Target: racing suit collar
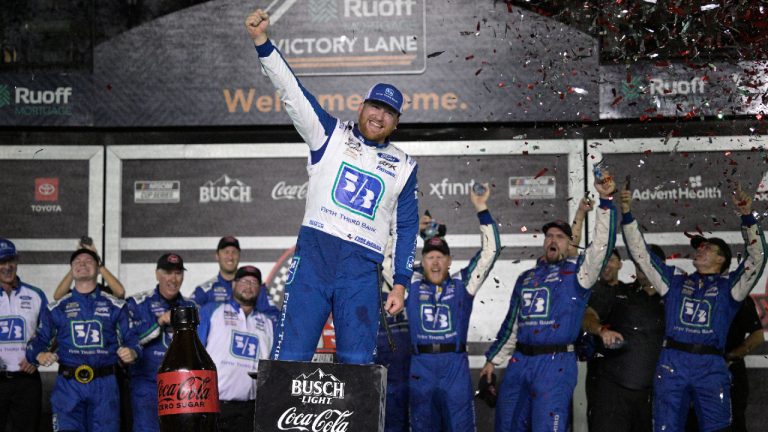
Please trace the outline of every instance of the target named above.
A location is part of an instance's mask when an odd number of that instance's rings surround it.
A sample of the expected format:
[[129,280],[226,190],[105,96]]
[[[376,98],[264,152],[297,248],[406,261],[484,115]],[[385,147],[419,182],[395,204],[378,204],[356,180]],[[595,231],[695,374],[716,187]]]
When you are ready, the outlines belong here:
[[156,296],[167,304],[171,307],[175,306],[179,304],[184,300],[182,295],[179,291],[176,296],[170,300],[165,298],[160,292],[159,289],[159,283],[155,288],[155,294]]
[[[233,298],[235,297],[230,297],[229,301],[228,302],[238,314],[242,310],[242,306]],[[251,315],[257,312],[257,306],[255,302],[254,304],[250,313],[251,314],[245,314],[246,318]]]
[[389,138],[386,139],[384,143],[380,144],[376,142],[368,140],[362,135],[356,123],[353,128],[353,132],[354,136],[367,146],[379,148],[383,148],[388,147],[390,143]]
[[[22,285],[19,277],[17,275],[11,287],[11,292],[14,294],[18,294]],[[5,289],[0,289],[0,295],[4,295],[5,293]]]
[[95,287],[91,292],[87,293],[82,293],[78,291],[79,290],[73,288],[70,292],[74,297],[91,298],[96,298],[100,296],[102,289],[101,284],[97,283]]
[[225,279],[221,273],[220,271],[217,275],[217,279],[219,283],[225,286],[229,286],[231,289],[231,287],[233,280],[229,280]]

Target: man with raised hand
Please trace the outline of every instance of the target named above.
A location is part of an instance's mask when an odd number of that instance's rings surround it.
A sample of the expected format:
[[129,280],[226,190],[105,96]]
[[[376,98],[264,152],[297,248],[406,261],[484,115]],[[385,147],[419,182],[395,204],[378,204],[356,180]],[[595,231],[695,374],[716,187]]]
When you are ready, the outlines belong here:
[[[51,396],[54,431],[96,431],[117,432],[120,428],[120,396],[115,374],[119,362],[132,364],[142,352],[137,336],[130,322],[126,302],[103,292],[97,280],[100,259],[96,253],[88,249],[82,248],[75,251],[69,259],[75,286],[71,292],[44,309],[36,336],[27,343],[26,360],[36,365],[48,366],[59,361],[59,372]],[[58,344],[57,353],[51,352],[55,340]]]
[[247,16],[245,25],[256,47],[262,69],[279,92],[294,125],[310,149],[308,164],[309,181],[306,209],[285,291],[284,303],[278,323],[272,359],[310,361],[327,316],[333,312],[338,358],[341,363],[371,363],[375,350],[380,308],[378,271],[390,233],[394,236],[394,286],[387,299],[384,309],[392,315],[403,309],[405,288],[411,279],[419,219],[417,204],[416,162],[404,152],[389,142],[389,136],[397,128],[404,101],[402,93],[390,84],[380,83],[373,86],[358,109],[358,123],[343,122],[331,116],[301,84],[267,34],[270,23],[269,15],[260,9]]
[[520,275],[513,290],[510,307],[493,344],[486,353],[487,362],[480,375],[489,381],[494,368],[509,360],[499,391],[496,409],[495,431],[499,432],[524,430],[541,431],[565,431],[569,421],[571,401],[577,378],[577,357],[573,346],[580,332],[583,315],[593,286],[610,257],[615,244],[616,230],[616,212],[612,200],[616,185],[606,170],[602,179],[596,179],[595,185],[600,197],[596,218],[594,240],[580,256],[572,257],[569,253],[573,230],[565,221],[553,221],[544,225],[544,256],[538,260],[536,266]]
[[493,267],[501,252],[500,238],[498,228],[487,207],[490,189],[486,184],[484,194],[470,193],[470,199],[477,213],[481,232],[481,248],[470,260],[467,266],[451,275],[449,269],[452,262],[449,246],[442,237],[436,236],[426,240],[422,252],[423,275],[415,273],[407,301],[412,350],[409,386],[410,396],[411,429],[415,432],[446,430],[451,431],[471,431],[476,429],[473,396],[466,345],[469,323],[475,296]]
[[723,239],[696,235],[691,238],[691,246],[696,250],[693,260],[694,274],[680,274],[649,251],[640,232],[638,223],[631,213],[631,191],[624,189],[621,194],[621,202],[623,235],[632,258],[664,299],[665,311],[665,339],[657,367],[654,385],[653,422],[655,431],[683,431],[688,404],[693,402],[700,429],[705,432],[723,430],[731,426],[730,374],[723,356],[729,327],[744,300],[760,278],[765,266],[766,243],[761,229],[752,212],[752,198],[738,186],[732,197],[734,205],[740,215],[745,246],[745,253],[735,271],[729,273],[732,257],[730,247]]

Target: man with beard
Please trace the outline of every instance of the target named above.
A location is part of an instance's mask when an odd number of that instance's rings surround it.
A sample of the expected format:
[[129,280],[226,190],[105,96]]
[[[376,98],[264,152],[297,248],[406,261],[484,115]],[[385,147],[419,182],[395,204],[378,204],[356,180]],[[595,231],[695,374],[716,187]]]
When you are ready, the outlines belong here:
[[157,284],[154,290],[146,291],[129,298],[128,305],[132,313],[133,324],[144,353],[131,368],[131,404],[133,415],[133,431],[138,432],[159,431],[157,388],[156,377],[173,335],[173,330],[170,324],[171,308],[179,306],[195,306],[194,303],[184,298],[180,293],[185,271],[183,260],[179,255],[172,253],[161,255],[157,262],[156,273]]
[[257,371],[259,360],[268,358],[273,340],[273,325],[271,320],[264,314],[254,309],[262,282],[261,271],[253,266],[244,266],[237,270],[234,280],[232,298],[224,303],[206,305],[201,311],[198,332],[201,341],[217,366],[220,409],[219,427],[222,432],[252,430],[254,426],[254,413],[256,393],[256,381],[249,377],[249,373]]
[[409,387],[410,397],[411,429],[415,432],[447,430],[452,431],[467,431],[476,430],[472,383],[470,378],[466,344],[470,317],[475,296],[493,267],[501,251],[498,228],[487,207],[490,188],[485,184],[485,192],[481,195],[472,192],[470,198],[476,210],[481,230],[481,248],[463,269],[451,275],[449,269],[452,262],[449,246],[443,238],[436,236],[426,240],[422,252],[422,263],[423,275],[416,274],[410,288],[407,303],[412,350]]
[[[583,322],[584,329],[597,337],[597,356],[589,361],[586,386],[589,428],[591,432],[608,431],[646,432],[652,429],[652,388],[654,371],[661,349],[664,333],[664,302],[643,272],[637,268],[635,281],[627,285],[619,280],[618,274],[622,264],[617,250],[613,255],[601,274],[600,280],[592,289],[592,295]],[[649,245],[649,250],[663,262],[666,256],[658,245]]]
[[538,431],[564,431],[569,422],[571,400],[577,377],[577,361],[574,344],[580,332],[582,319],[592,287],[609,258],[614,247],[616,234],[615,211],[612,200],[615,184],[606,170],[601,179],[596,179],[595,186],[600,196],[600,202],[597,210],[594,240],[580,257],[569,257],[569,250],[572,239],[572,229],[565,221],[556,221],[545,224],[542,229],[544,236],[544,256],[538,260],[536,266],[520,275],[513,291],[510,307],[494,342],[486,354],[487,362],[480,375],[490,381],[494,368],[510,358],[498,393],[495,427],[496,432],[527,430]]
[[26,344],[33,336],[38,325],[42,311],[47,305],[46,295],[40,289],[21,281],[17,274],[18,255],[14,244],[9,240],[0,238],[0,312],[0,342],[4,348],[0,352],[0,429],[4,430],[9,421],[12,430],[25,431],[37,431],[39,426],[42,392],[41,378],[36,366],[25,359]]
[[762,231],[752,212],[752,198],[738,187],[732,196],[734,206],[741,218],[742,233],[745,244],[745,253],[735,271],[729,273],[732,255],[729,245],[720,238],[697,236],[691,237],[691,246],[696,250],[693,260],[694,274],[680,274],[649,252],[639,228],[639,224],[630,212],[632,199],[630,190],[623,190],[621,196],[623,236],[633,260],[646,275],[665,302],[665,339],[656,370],[654,384],[653,423],[655,431],[683,431],[689,401],[693,403],[700,430],[707,432],[728,429],[731,423],[730,375],[724,358],[727,333],[734,317],[749,293],[758,281],[765,266],[766,245]]
[[[27,346],[26,358],[28,362],[45,366],[59,362],[59,371],[51,397],[54,431],[78,431],[95,430],[109,432],[117,432],[120,428],[120,406],[119,393],[115,372],[119,362],[131,365],[142,352],[137,336],[129,320],[129,312],[124,301],[103,292],[97,280],[100,259],[96,253],[84,247],[74,252],[69,259],[75,286],[73,290],[58,301],[51,303],[43,311],[37,333]],[[55,339],[58,344],[58,353],[49,352]]]
[[[195,288],[191,297],[194,302],[201,307],[210,302],[223,303],[230,300],[232,296],[232,282],[239,265],[241,253],[241,249],[239,241],[235,236],[224,236],[219,240],[215,256],[219,267],[219,271],[217,275]],[[279,310],[269,302],[267,290],[259,290],[259,296],[257,300],[257,310],[269,315],[275,321],[279,314]]]
[[308,173],[309,181],[305,213],[286,286],[283,306],[277,328],[272,358],[278,360],[307,361],[311,359],[324,324],[332,311],[336,335],[337,356],[341,363],[371,364],[375,353],[380,308],[378,271],[389,236],[394,236],[393,262],[394,284],[384,307],[389,314],[396,314],[403,308],[405,288],[412,276],[418,223],[416,162],[400,149],[390,143],[389,138],[398,125],[404,102],[404,95],[391,84],[378,83],[372,87],[359,106],[357,123],[343,122],[331,116],[301,84],[279,51],[268,38],[269,15],[261,9],[247,16],[245,25],[256,47],[262,69],[278,91],[297,130],[309,147]]

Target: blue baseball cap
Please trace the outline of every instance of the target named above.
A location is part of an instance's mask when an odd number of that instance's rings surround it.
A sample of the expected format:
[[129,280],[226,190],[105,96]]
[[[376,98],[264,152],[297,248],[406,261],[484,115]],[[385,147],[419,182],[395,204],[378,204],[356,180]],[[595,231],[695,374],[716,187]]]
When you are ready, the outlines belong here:
[[367,101],[371,100],[383,103],[395,110],[398,114],[402,114],[402,108],[404,100],[402,93],[397,88],[390,84],[382,83],[378,83],[369,90],[364,100]]
[[17,258],[17,253],[15,245],[9,240],[0,237],[0,262],[5,262]]

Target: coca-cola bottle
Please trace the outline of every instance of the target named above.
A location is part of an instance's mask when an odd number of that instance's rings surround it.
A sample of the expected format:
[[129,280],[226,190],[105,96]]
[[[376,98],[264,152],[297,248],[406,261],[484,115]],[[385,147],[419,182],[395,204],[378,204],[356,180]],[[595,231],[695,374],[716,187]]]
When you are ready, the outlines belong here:
[[158,373],[157,379],[158,393],[158,409],[160,430],[166,432],[201,432],[218,431],[217,423],[219,410],[219,404],[216,366],[198,338],[196,329],[199,320],[196,307],[176,307],[171,310],[171,323],[174,329],[174,335]]

